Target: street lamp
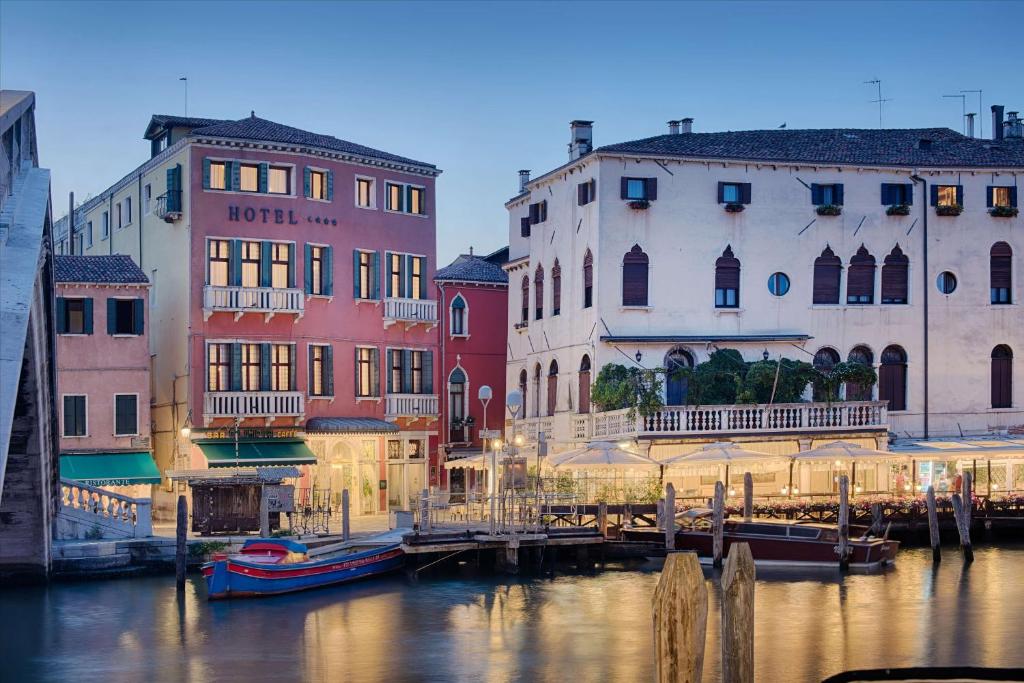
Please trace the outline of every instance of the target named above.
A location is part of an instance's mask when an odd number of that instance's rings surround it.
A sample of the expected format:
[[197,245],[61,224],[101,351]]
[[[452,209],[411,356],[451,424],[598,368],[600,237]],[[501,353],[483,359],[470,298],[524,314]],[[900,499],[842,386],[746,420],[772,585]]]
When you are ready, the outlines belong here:
[[769,358],[769,351],[765,348],[762,354],[763,360],[768,362]]
[[642,358],[642,353],[638,348],[635,354],[635,355],[636,364],[637,362],[638,366],[641,362]]
[[483,424],[481,432],[482,442],[485,448],[489,445],[491,446],[490,471],[488,486],[488,491],[490,499],[490,535],[496,534],[496,522],[495,518],[497,489],[496,478],[497,466],[496,449],[493,442],[489,441],[490,435],[487,429],[487,408],[492,396],[492,389],[487,385],[482,385],[478,390],[478,398],[483,406]]

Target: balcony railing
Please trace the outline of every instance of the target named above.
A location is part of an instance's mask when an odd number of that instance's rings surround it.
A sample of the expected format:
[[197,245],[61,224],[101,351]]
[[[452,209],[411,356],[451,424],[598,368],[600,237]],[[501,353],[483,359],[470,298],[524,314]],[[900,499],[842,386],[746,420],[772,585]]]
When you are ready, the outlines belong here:
[[302,392],[294,391],[227,391],[223,392],[206,392],[204,396],[204,418],[243,417],[264,418],[270,420],[277,417],[304,417],[304,397]]
[[388,327],[399,322],[406,324],[407,329],[417,324],[422,324],[432,327],[436,326],[438,321],[437,308],[437,300],[402,298],[385,298],[384,303],[384,326]]
[[225,286],[205,285],[204,290],[204,319],[208,319],[214,312],[234,312],[236,321],[245,313],[262,313],[267,322],[276,314],[297,314],[296,320],[304,314],[304,296],[302,290],[294,288],[284,289],[257,287]]
[[577,439],[614,439],[622,437],[649,436],[723,435],[808,432],[841,432],[861,429],[872,430],[888,430],[887,401],[866,401],[860,402],[812,403],[683,407],[667,407],[647,417],[628,418],[628,409],[595,413],[587,419],[573,420],[573,437]]
[[553,418],[550,416],[543,416],[516,420],[513,427],[513,435],[521,434],[527,442],[538,442],[542,433],[546,441],[550,441],[553,435],[552,428]]
[[[157,197],[154,212],[157,216],[166,222],[171,223],[182,217],[182,199],[180,190],[175,190],[166,193]],[[173,210],[168,210],[168,203],[177,208]]]
[[439,413],[438,395],[434,394],[387,394],[385,411],[387,417],[395,418],[400,417],[424,417],[436,419]]

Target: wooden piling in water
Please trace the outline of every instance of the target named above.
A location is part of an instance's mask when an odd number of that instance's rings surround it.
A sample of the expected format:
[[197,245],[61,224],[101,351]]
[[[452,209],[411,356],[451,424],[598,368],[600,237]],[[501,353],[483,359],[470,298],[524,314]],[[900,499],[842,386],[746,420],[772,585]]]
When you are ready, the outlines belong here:
[[963,476],[961,492],[964,506],[964,516],[967,527],[969,530],[972,522],[973,502],[973,475],[972,471],[966,471]]
[[848,570],[849,564],[849,478],[845,474],[839,476],[839,489],[838,540],[839,562],[840,569],[843,571]]
[[420,519],[419,530],[422,532],[430,532],[430,498],[429,489],[423,489],[421,494],[420,507]]
[[602,536],[607,537],[608,507],[607,502],[599,502],[598,506],[597,521],[597,527]]
[[342,537],[343,541],[348,541],[350,538],[350,496],[348,488],[342,490]]
[[751,472],[745,472],[743,478],[743,497],[744,519],[747,521],[751,521],[753,512],[753,484]]
[[722,561],[724,541],[724,510],[725,488],[723,482],[716,480],[713,502],[712,526],[713,540],[713,566],[716,568],[722,568]]
[[960,539],[960,543],[964,562],[969,563],[973,562],[973,551],[970,538],[969,519],[964,503],[959,493],[954,493],[951,497],[956,524]]
[[179,593],[184,593],[186,574],[187,532],[188,513],[186,495],[179,495],[177,502],[176,519],[176,541],[175,572],[176,588]]
[[883,518],[882,508],[880,503],[873,503],[871,506],[872,520],[872,524],[870,529],[871,533],[877,535],[882,530]]
[[675,491],[672,483],[666,484],[666,494],[664,507],[665,527],[665,548],[672,551],[675,547]]
[[734,543],[730,547],[721,578],[722,596],[721,649],[722,683],[753,683],[754,679],[754,610],[755,566],[748,543]]
[[700,683],[702,678],[708,606],[708,598],[704,577],[696,553],[669,553],[652,598],[656,669],[656,682],[661,683]]
[[941,559],[940,538],[936,504],[934,486],[930,485],[927,490],[926,497],[930,544],[932,549],[933,563],[939,563]]

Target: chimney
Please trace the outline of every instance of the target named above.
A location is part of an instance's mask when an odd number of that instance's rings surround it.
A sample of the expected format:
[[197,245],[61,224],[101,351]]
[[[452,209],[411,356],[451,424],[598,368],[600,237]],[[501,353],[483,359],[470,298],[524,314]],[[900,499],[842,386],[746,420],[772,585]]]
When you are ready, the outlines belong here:
[[992,119],[993,140],[1003,140],[1003,117],[1004,105],[991,105]]
[[1017,111],[1007,112],[1007,120],[1004,125],[1004,137],[1009,138],[1019,138],[1024,137],[1024,121],[1019,116]]
[[975,113],[968,113],[965,115],[966,121],[966,135],[970,138],[974,138],[974,123]]
[[569,147],[570,160],[574,160],[578,159],[592,151],[592,131],[593,121],[577,120],[570,121],[571,135]]
[[681,128],[681,133],[687,134],[692,132],[693,118],[689,117],[680,120]]
[[523,169],[518,171],[519,179],[519,192],[521,193],[525,192],[530,179],[530,169]]
[[676,135],[680,134],[680,125],[681,125],[679,120],[672,120],[668,121],[669,135]]

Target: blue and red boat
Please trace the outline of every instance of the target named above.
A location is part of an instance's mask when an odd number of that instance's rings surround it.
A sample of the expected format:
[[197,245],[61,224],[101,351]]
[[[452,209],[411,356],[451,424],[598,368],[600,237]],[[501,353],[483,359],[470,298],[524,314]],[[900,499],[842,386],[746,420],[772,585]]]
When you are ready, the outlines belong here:
[[282,539],[255,539],[246,541],[239,554],[215,555],[213,560],[202,565],[202,573],[207,583],[209,599],[265,596],[298,591],[348,582],[396,570],[404,565],[404,554],[399,544],[384,545],[365,549],[347,548],[311,557],[309,549],[304,544]]

